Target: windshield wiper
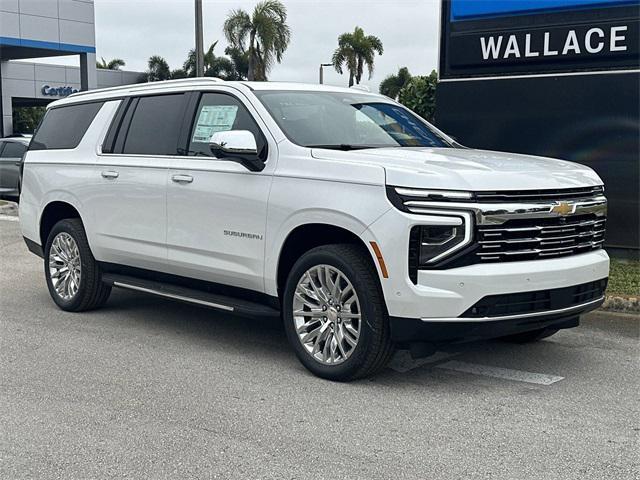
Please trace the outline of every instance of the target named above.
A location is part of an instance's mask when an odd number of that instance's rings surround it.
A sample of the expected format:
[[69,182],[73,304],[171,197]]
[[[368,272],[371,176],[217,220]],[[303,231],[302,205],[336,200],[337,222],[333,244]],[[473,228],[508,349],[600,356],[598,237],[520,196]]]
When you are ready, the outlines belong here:
[[339,144],[326,144],[324,145],[321,144],[317,145],[306,145],[307,148],[317,148],[324,149],[341,150],[345,151],[367,149],[379,148],[381,147],[366,145]]

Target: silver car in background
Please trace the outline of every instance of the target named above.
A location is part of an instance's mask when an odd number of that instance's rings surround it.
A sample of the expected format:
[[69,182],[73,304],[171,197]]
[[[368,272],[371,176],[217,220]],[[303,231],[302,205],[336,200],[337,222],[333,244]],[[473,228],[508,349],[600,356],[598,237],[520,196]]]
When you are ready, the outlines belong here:
[[21,136],[15,137],[0,138],[0,198],[4,198],[17,201],[20,194],[21,168],[22,160],[23,156],[27,149],[30,141],[30,137]]

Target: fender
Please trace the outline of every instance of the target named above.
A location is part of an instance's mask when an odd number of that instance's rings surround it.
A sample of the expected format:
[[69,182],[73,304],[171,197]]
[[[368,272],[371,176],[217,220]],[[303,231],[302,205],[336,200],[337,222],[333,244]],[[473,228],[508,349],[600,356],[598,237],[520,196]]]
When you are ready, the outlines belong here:
[[[315,208],[311,208],[298,211],[286,220],[273,235],[268,235],[265,247],[265,268],[264,272],[265,284],[265,293],[270,295],[277,296],[277,273],[282,247],[289,236],[296,228],[306,225],[313,224],[325,224],[341,228],[350,232],[356,236],[362,239],[362,234],[366,231],[368,226],[356,217],[345,212]],[[369,249],[373,259],[374,258],[370,248]]]
[[[79,214],[87,233],[88,241],[91,248],[92,246],[92,239],[89,234],[92,230],[92,220],[83,215],[84,210],[83,205],[79,198],[71,192],[63,190],[53,190],[48,192],[43,196],[38,209],[37,220],[34,231],[37,232],[37,243],[40,244],[40,230],[42,223],[42,216],[47,206],[55,202],[59,202],[66,203],[73,207]],[[44,244],[40,246],[44,248]]]

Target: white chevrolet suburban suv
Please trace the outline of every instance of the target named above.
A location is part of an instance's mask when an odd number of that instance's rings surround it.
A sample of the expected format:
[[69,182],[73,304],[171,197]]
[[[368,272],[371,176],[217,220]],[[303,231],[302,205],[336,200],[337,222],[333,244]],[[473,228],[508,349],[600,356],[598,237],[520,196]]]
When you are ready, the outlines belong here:
[[287,336],[300,361],[317,376],[343,381],[369,375],[383,367],[397,347],[410,349],[414,356],[423,356],[452,343],[500,337],[520,342],[536,340],[578,324],[580,315],[602,304],[610,261],[603,247],[607,205],[601,180],[590,168],[560,160],[465,148],[399,104],[381,95],[327,86],[190,79],[83,92],[51,104],[25,155],[19,215],[27,248],[43,258],[46,281],[53,300],[61,309],[78,312],[104,306],[114,286],[245,315],[282,317]]

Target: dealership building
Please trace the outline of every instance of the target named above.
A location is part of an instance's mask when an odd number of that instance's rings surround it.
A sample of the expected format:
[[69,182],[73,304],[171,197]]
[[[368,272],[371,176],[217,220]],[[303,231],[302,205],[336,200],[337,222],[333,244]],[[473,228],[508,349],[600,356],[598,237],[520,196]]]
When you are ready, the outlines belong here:
[[[96,69],[94,13],[94,0],[0,0],[0,111],[0,137],[14,134],[13,117],[14,110],[21,107],[42,106],[76,91],[134,83],[139,80],[141,73]],[[15,61],[33,58],[68,56],[78,56],[79,67],[20,61]]]
[[604,181],[609,204],[606,245],[610,251],[638,255],[640,244],[640,1],[630,0],[442,0],[439,72],[440,82],[437,89],[436,124],[468,146],[560,158],[582,163],[594,168]]

